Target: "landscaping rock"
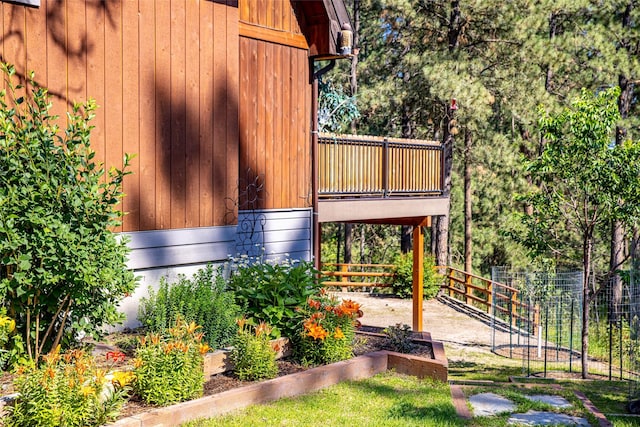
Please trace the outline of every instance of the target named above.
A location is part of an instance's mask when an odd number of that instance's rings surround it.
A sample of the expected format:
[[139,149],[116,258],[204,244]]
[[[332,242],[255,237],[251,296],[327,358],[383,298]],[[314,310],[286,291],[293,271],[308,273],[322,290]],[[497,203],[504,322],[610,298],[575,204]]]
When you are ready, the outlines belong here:
[[508,423],[512,425],[537,426],[556,426],[560,425],[565,426],[582,426],[589,427],[590,423],[584,418],[549,412],[535,411],[531,410],[523,414],[514,414],[509,418]]
[[490,416],[506,412],[510,412],[516,409],[516,405],[510,400],[494,393],[481,393],[471,396],[469,399],[473,409],[474,416]]
[[538,402],[545,403],[557,408],[568,408],[572,406],[570,402],[564,398],[560,396],[554,395],[524,395],[527,399]]

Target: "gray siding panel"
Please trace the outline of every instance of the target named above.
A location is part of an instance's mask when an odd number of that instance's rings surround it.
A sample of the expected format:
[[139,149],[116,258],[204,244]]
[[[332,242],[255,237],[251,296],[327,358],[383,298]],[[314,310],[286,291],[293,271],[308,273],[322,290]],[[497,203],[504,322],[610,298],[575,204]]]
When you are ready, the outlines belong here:
[[237,226],[213,227],[122,233],[128,237],[131,250],[128,264],[129,268],[137,270],[225,261],[229,255],[246,253],[253,256],[262,255],[272,259],[289,257],[296,259],[312,260],[311,209],[240,211]]

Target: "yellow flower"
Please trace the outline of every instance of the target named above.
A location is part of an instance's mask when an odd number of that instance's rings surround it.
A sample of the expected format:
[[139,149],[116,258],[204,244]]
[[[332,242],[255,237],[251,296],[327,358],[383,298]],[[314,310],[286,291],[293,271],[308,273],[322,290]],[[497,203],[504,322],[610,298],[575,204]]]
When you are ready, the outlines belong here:
[[130,383],[135,377],[135,373],[128,371],[125,372],[121,371],[116,371],[111,375],[113,376],[112,381],[113,384],[120,387],[124,387]]
[[98,369],[95,371],[95,375],[96,381],[98,384],[103,384],[105,381],[106,373],[104,370]]
[[142,359],[138,358],[134,358],[133,361],[134,368],[139,368],[144,365],[144,363]]
[[334,338],[338,339],[342,339],[346,337],[339,327],[336,327],[335,331],[334,332]]
[[80,390],[83,396],[86,397],[87,397],[94,394],[95,392],[95,391],[92,387],[88,386],[82,386],[81,390]]

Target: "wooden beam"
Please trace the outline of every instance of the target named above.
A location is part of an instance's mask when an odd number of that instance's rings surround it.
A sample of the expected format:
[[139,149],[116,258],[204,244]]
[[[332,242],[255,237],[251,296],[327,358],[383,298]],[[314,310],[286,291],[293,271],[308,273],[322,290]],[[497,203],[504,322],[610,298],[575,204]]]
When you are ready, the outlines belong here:
[[282,31],[256,25],[242,21],[240,21],[238,25],[240,36],[246,37],[258,40],[265,41],[302,49],[309,49],[309,46],[304,35]]
[[413,308],[413,331],[420,332],[423,330],[423,290],[424,268],[424,234],[421,226],[416,226],[413,231]]

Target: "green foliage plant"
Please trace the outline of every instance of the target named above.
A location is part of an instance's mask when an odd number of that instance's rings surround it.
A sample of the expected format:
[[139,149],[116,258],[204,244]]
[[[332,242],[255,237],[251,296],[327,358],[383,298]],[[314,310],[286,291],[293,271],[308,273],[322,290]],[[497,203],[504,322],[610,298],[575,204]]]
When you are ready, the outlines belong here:
[[[397,296],[403,298],[411,298],[413,294],[413,256],[412,251],[404,254],[399,254],[394,258],[395,274],[392,285],[393,293]],[[423,294],[425,299],[430,299],[436,296],[440,288],[442,278],[435,270],[435,262],[433,257],[429,256],[424,256],[424,263]]]
[[299,309],[305,316],[293,343],[296,358],[306,365],[315,365],[331,363],[350,358],[353,354],[355,330],[358,323],[357,318],[362,317],[362,312],[359,304],[349,300],[338,302],[336,298],[323,293],[317,297],[308,299],[307,304]]
[[[125,240],[118,238],[111,230],[120,224],[121,212],[116,208],[122,196],[121,187],[126,172],[113,168],[106,175],[103,167],[94,160],[95,153],[90,149],[91,120],[94,116],[95,101],[91,100],[81,105],[76,104],[66,117],[67,127],[62,132],[56,123],[57,117],[50,114],[50,94],[33,80],[33,74],[29,76],[28,89],[14,83],[15,68],[2,63],[1,67],[6,77],[6,89],[0,92],[0,297],[25,342],[28,357],[34,360],[59,344],[72,339],[80,331],[97,337],[103,324],[115,324],[124,317],[116,309],[117,303],[135,288],[135,275],[125,267],[128,250]],[[124,156],[124,169],[129,164],[129,156]]]
[[188,324],[178,317],[174,327],[168,329],[165,337],[157,333],[152,333],[142,338],[134,359],[134,369],[135,379],[133,383],[133,390],[144,402],[157,405],[165,405],[192,399],[202,396],[204,389],[203,355],[209,350],[209,345],[202,343],[203,334],[197,330],[201,328],[193,322]]
[[98,368],[93,358],[81,350],[74,350],[61,354],[58,347],[42,358],[42,363],[38,366],[32,361],[18,368],[15,380],[15,386],[18,396],[14,406],[8,408],[10,413],[3,420],[6,427],[38,426],[43,427],[90,427],[103,425],[116,418],[129,393],[128,381],[132,378],[132,373],[119,371],[110,375],[103,369]]
[[155,291],[150,289],[148,297],[141,300],[138,317],[142,324],[153,332],[161,332],[172,326],[178,318],[201,325],[206,342],[213,348],[220,348],[229,345],[236,331],[236,320],[240,315],[240,307],[235,303],[234,294],[226,289],[226,283],[221,273],[216,271],[211,264],[205,268],[198,270],[191,279],[181,275],[175,283],[169,283],[165,277],[161,278],[159,289]]
[[24,362],[24,344],[21,335],[16,333],[16,324],[15,320],[6,315],[6,309],[3,307],[0,308],[0,370],[7,369],[18,362]]
[[411,339],[412,333],[410,325],[397,323],[397,324],[385,328],[383,332],[386,334],[386,344],[391,350],[402,353],[410,353],[414,347]]
[[305,304],[308,298],[318,294],[321,285],[318,279],[319,272],[314,269],[311,262],[299,260],[269,261],[263,261],[258,258],[243,256],[232,260],[228,286],[235,294],[237,303],[242,307],[248,319],[255,323],[265,322],[272,327],[271,338],[283,336],[291,337],[296,331],[296,326],[301,318],[299,313],[294,309]]
[[234,365],[234,371],[239,379],[252,381],[273,378],[278,374],[278,367],[276,361],[276,350],[272,345],[269,337],[270,333],[270,328],[266,323],[262,322],[256,326],[250,324],[245,318],[238,319],[238,330],[233,342],[233,347],[230,356],[231,360]]

